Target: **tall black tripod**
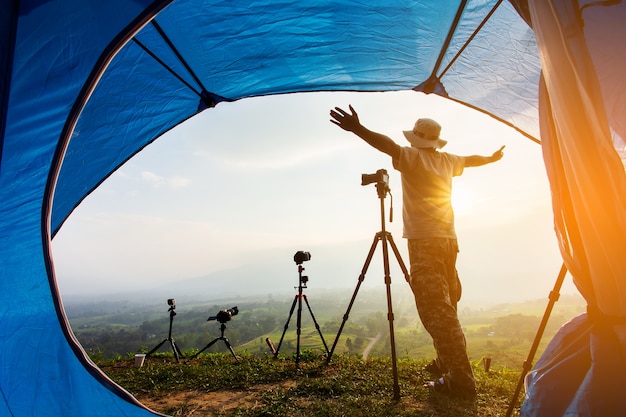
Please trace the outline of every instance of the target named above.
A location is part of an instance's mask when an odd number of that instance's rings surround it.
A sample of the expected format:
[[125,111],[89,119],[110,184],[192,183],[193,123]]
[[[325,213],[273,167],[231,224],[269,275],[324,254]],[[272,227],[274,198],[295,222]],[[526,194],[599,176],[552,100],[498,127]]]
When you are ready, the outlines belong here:
[[175,309],[176,307],[174,299],[169,299],[167,303],[171,306],[168,310],[170,314],[169,329],[168,337],[162,341],[150,351],[145,355],[148,357],[159,349],[165,342],[169,342],[176,359],[178,363],[182,355],[181,351],[174,340],[172,336],[172,332],[173,320],[176,314]]
[[337,335],[328,356],[327,361],[329,364],[345,324],[348,319],[350,311],[356,298],[361,285],[364,280],[378,242],[382,242],[384,274],[384,279],[386,288],[388,315],[394,387],[394,399],[398,400],[400,397],[400,392],[398,380],[397,361],[393,320],[394,320],[391,295],[391,281],[388,248],[389,243],[403,272],[407,281],[409,281],[409,274],[391,234],[386,231],[385,222],[385,216],[384,199],[389,191],[387,171],[383,170],[379,170],[376,174],[367,175],[363,175],[362,185],[366,185],[376,180],[376,188],[380,201],[381,231],[376,234],[359,277],[357,285],[350,301]]
[[303,288],[307,288],[308,277],[301,275],[305,268],[302,265],[302,260],[310,260],[310,254],[307,252],[298,251],[294,257],[295,262],[298,266],[299,280],[298,293],[295,295],[286,324],[284,325],[284,329],[278,345],[275,350],[273,350],[274,357],[277,357],[296,305],[298,306],[297,315],[297,335],[296,356],[295,360],[296,366],[299,366],[300,356],[300,343],[301,329],[302,307],[302,300],[304,300],[323,344],[327,355],[329,354],[329,350],[318,323],[314,315],[307,297],[303,292]]

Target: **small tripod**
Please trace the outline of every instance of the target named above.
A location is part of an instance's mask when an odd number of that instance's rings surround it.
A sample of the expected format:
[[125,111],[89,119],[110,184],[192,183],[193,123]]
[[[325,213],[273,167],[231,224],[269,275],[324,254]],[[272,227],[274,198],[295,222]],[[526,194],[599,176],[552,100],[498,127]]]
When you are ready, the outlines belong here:
[[192,359],[196,357],[205,350],[209,348],[218,341],[221,340],[223,341],[235,359],[235,360],[239,361],[239,359],[235,353],[227,337],[224,336],[224,331],[225,333],[226,327],[225,322],[221,321],[220,327],[221,335],[217,337],[210,342],[202,349],[190,358]]
[[[295,360],[297,368],[299,366],[300,356],[301,317],[302,315],[302,300],[304,299],[308,309],[325,349],[326,354],[328,355],[329,351],[325,340],[311,308],[307,296],[303,293],[303,289],[307,287],[308,277],[301,275],[305,268],[302,265],[302,260],[310,260],[310,254],[307,252],[298,251],[294,257],[294,260],[298,266],[299,280],[298,292],[295,296],[290,310],[289,316],[285,325],[281,338],[277,347],[273,352],[274,357],[277,357],[290,321],[296,305],[298,305],[297,316],[297,335],[296,356]],[[271,349],[272,347],[271,342],[267,341]]]
[[182,353],[181,351],[172,337],[172,329],[174,316],[176,315],[175,308],[176,308],[175,299],[168,299],[168,304],[171,307],[167,310],[170,312],[169,330],[168,337],[162,341],[150,351],[145,355],[148,357],[159,349],[164,343],[169,341],[173,352],[178,363],[180,361],[180,357],[182,357]]
[[366,185],[375,181],[378,195],[380,201],[381,231],[376,234],[359,277],[357,285],[350,301],[337,335],[327,358],[329,364],[348,317],[361,285],[364,279],[378,242],[382,242],[384,269],[384,277],[386,288],[388,315],[392,361],[392,367],[394,383],[394,399],[399,400],[400,396],[400,392],[398,380],[397,363],[393,320],[394,320],[391,295],[391,283],[388,248],[389,243],[395,255],[401,269],[404,274],[407,281],[410,281],[410,276],[391,234],[386,231],[385,222],[385,216],[384,199],[389,191],[388,182],[388,176],[386,170],[380,169],[376,174],[362,175],[362,185]]

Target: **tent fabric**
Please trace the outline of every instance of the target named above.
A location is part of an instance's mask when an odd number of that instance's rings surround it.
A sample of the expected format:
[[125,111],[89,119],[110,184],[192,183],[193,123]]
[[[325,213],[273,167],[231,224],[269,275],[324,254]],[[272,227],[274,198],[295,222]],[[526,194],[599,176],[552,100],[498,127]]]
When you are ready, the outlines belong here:
[[119,34],[147,18],[158,10],[150,2],[114,0],[106,3],[92,2],[85,6],[83,1],[10,1],[1,3],[2,28],[0,41],[2,58],[2,102],[6,104],[0,117],[0,125],[3,129],[0,169],[0,312],[2,319],[0,326],[1,349],[0,358],[0,413],[5,416],[88,415],[151,415],[132,396],[109,380],[89,360],[73,337],[65,319],[53,276],[53,266],[49,251],[49,215],[51,204],[52,184],[48,181],[54,174],[54,155],[69,127],[72,108],[98,60],[112,44],[119,41]]
[[[52,415],[129,416],[155,415],[109,379],[91,362],[70,331],[57,288],[49,241],[78,204],[123,163],[171,128],[223,101],[234,101],[256,96],[314,91],[374,91],[413,90],[443,95],[494,116],[532,138],[539,137],[538,91],[541,69],[551,51],[539,54],[533,32],[510,3],[496,0],[442,0],[435,2],[322,0],[293,2],[274,1],[164,0],[17,0],[0,2],[0,139],[0,290],[1,303],[0,414],[18,416]],[[589,286],[595,294],[622,288],[615,273],[611,288],[602,288],[604,280],[595,278],[595,256],[584,257],[590,280],[580,274],[580,287]],[[623,95],[603,88],[601,97],[614,103],[607,112],[611,121],[623,119]],[[555,66],[544,70],[548,94],[556,96],[564,87],[554,81]],[[622,317],[618,293],[607,310],[597,296],[598,311]],[[551,105],[556,127],[570,116],[555,107],[569,105],[559,98]],[[607,129],[601,129],[599,159],[609,155]],[[603,37],[588,39],[590,51],[607,51]],[[562,175],[551,175],[557,202],[562,198]],[[559,230],[563,236],[579,238],[568,219],[567,229]],[[568,175],[586,161],[577,158],[563,174]],[[575,185],[566,182],[568,192],[575,193]],[[610,124],[614,132],[624,132],[617,124]],[[556,136],[560,144],[567,131]],[[578,211],[571,216],[580,223]],[[573,270],[579,261],[569,263]]]
[[623,122],[624,108],[619,103],[624,97],[624,83],[615,82],[614,74],[626,72],[626,57],[618,52],[610,56],[593,48],[594,42],[601,41],[605,50],[617,46],[617,40],[626,36],[623,24],[626,18],[626,4],[620,3],[580,9],[571,2],[558,0],[551,3],[540,1],[530,2],[531,21],[538,41],[544,76],[541,83],[540,111],[542,148],[552,191],[556,230],[562,256],[575,284],[588,303],[588,313],[567,324],[554,339],[526,380],[526,399],[522,408],[521,416],[610,416],[623,415],[626,405],[626,399],[621,391],[626,381],[626,264],[621,253],[626,241],[626,178],[623,165],[615,146],[622,151],[624,134]]
[[522,406],[520,416],[622,416],[626,400],[623,394],[623,388],[626,378],[623,369],[624,362],[619,350],[614,347],[619,344],[611,328],[599,326],[584,313],[566,323],[553,338],[527,378],[526,398]]
[[[219,102],[262,95],[312,91],[378,91],[411,89],[440,76],[440,91],[492,114],[528,133],[536,132],[536,89],[526,81],[538,79],[539,65],[532,33],[508,3],[489,1],[446,1],[417,3],[401,1],[320,1],[300,2],[264,1],[152,1],[16,0],[0,4],[2,88],[0,187],[0,275],[2,304],[0,374],[0,409],[3,415],[25,416],[44,415],[137,416],[154,414],[137,403],[128,393],[109,380],[89,359],[71,333],[57,289],[49,239],[80,201],[125,161],[172,127]],[[480,25],[498,3],[491,19]],[[506,84],[512,90],[499,89]]]

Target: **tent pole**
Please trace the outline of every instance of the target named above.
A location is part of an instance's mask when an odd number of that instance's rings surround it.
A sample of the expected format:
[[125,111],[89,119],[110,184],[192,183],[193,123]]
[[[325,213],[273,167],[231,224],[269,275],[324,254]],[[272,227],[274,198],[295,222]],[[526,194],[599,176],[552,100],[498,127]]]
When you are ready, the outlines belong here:
[[567,270],[565,264],[563,264],[560,271],[552,291],[549,293],[549,301],[538,329],[535,338],[528,355],[524,363],[521,375],[510,403],[505,417],[511,417],[515,405],[524,382],[525,377],[532,367],[532,363],[542,337],[546,326],[554,305],[558,300],[560,296],[560,292]]

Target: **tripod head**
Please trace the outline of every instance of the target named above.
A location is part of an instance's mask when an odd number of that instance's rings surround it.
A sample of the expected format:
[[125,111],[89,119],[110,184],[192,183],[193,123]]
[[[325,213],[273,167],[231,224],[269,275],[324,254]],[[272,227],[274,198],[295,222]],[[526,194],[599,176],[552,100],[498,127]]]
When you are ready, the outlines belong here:
[[175,299],[172,298],[167,300],[168,305],[170,306],[168,310],[170,312],[170,316],[172,317],[176,315],[176,312],[174,311],[176,307],[176,303]]
[[310,252],[302,251],[297,251],[294,256],[294,260],[298,267],[299,279],[299,286],[295,288],[300,290],[303,288],[307,288],[308,276],[303,276],[302,273],[305,269],[302,265],[303,261],[308,261],[312,258]]
[[302,275],[302,270],[303,272],[305,268],[300,265],[298,266],[299,278],[299,287],[297,288],[307,288],[307,285],[309,278],[308,276]]
[[362,180],[361,185],[363,186],[368,185],[375,182],[379,198],[383,199],[390,190],[389,185],[389,175],[385,169],[379,169],[373,174],[362,174]]
[[[362,174],[362,180],[361,185],[364,186],[373,183],[375,183],[379,199],[380,199],[381,219],[381,224],[383,233],[385,231],[384,210],[384,200],[388,192],[391,195],[389,184],[389,175],[385,169],[379,169],[373,174]],[[389,220],[391,223],[393,220],[393,195],[391,199],[390,215]]]

